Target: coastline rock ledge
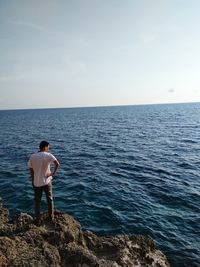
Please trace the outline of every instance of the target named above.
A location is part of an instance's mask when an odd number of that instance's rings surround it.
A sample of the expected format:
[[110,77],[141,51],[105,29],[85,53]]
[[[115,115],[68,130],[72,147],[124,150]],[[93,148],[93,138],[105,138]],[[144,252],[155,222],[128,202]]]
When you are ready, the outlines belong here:
[[50,223],[47,219],[47,214],[43,214],[40,227],[34,225],[32,217],[24,212],[9,221],[9,211],[0,204],[0,267],[21,266],[19,267],[32,266],[43,267],[47,266],[58,267],[64,266],[69,267],[148,267],[168,267],[170,266],[164,254],[156,248],[153,240],[148,237],[142,236],[131,236],[119,235],[112,237],[97,237],[94,233],[87,231],[83,231],[80,224],[67,214],[56,210],[55,213],[55,221]]

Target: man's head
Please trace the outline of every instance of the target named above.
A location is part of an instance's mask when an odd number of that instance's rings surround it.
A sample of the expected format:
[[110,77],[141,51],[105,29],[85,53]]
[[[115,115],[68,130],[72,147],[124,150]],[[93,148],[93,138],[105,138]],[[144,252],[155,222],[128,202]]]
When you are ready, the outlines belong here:
[[41,152],[42,151],[48,151],[49,149],[49,142],[45,141],[42,141],[39,146]]

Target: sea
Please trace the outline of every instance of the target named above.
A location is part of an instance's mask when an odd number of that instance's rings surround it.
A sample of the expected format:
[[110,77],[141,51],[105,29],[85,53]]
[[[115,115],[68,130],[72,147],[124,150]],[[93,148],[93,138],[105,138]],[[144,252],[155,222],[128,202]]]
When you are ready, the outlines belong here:
[[[34,216],[34,197],[27,162],[31,154],[37,152],[40,141],[45,140],[49,141],[51,146],[50,152],[56,156],[60,163],[60,168],[53,180],[53,188],[55,207],[69,214],[81,223],[83,229],[92,231],[98,235],[112,236],[117,234],[138,235],[150,236],[155,242],[157,246],[167,257],[172,267],[200,267],[200,103],[184,104],[172,104],[79,108],[12,110],[0,111],[0,196],[4,206],[10,210],[10,216],[12,217],[21,212]],[[46,199],[43,195],[41,211],[46,211]]]

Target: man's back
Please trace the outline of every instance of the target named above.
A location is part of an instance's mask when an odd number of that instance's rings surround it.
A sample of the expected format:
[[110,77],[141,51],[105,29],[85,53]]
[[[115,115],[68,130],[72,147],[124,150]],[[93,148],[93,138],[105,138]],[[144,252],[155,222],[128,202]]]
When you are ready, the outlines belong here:
[[37,153],[31,155],[29,162],[29,167],[33,169],[34,173],[34,185],[36,186],[40,186],[47,185],[51,180],[52,178],[53,177],[48,175],[51,173],[50,168],[50,164],[54,162],[57,159],[50,153],[41,151]]

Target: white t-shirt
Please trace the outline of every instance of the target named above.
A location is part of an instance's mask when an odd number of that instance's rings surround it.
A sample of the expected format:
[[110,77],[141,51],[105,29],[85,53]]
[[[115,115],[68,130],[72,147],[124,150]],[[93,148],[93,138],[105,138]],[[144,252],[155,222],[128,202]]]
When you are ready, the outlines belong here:
[[29,168],[32,168],[34,172],[34,186],[39,187],[46,185],[51,181],[52,177],[53,176],[48,176],[50,177],[46,178],[51,172],[50,168],[50,164],[57,160],[51,153],[45,152],[39,152],[31,155],[29,160],[28,163]]

